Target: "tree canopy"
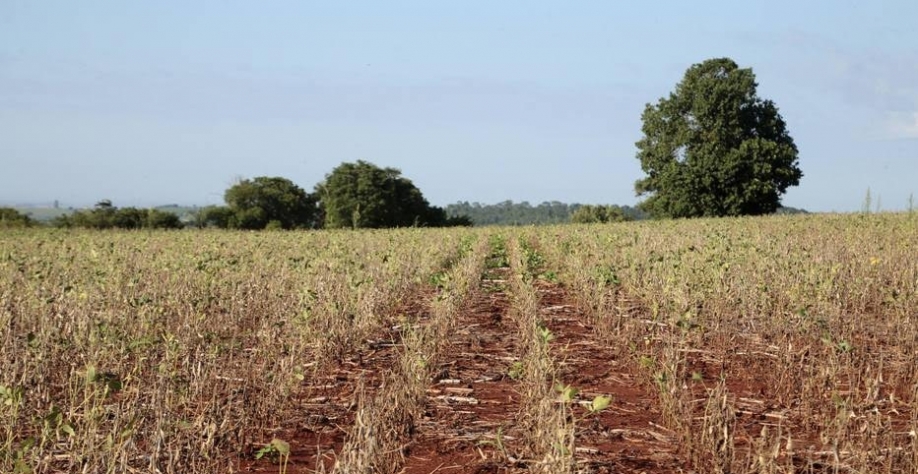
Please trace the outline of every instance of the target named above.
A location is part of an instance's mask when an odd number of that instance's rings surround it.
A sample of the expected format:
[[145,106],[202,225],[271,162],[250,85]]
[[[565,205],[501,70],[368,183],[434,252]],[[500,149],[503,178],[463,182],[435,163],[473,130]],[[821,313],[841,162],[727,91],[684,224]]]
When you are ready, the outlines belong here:
[[692,65],[669,98],[661,98],[655,105],[647,104],[643,113],[643,138],[637,142],[637,156],[647,177],[637,181],[635,187],[639,196],[648,196],[639,206],[654,217],[688,217],[754,215],[773,213],[780,207],[780,199],[789,186],[798,186],[802,173],[798,166],[798,151],[775,104],[758,96],[756,79],[751,68],[741,68],[731,59],[719,58]]
[[203,211],[205,221],[209,218],[213,219],[213,224],[222,227],[245,229],[263,229],[270,226],[288,229],[316,227],[318,215],[318,208],[315,196],[308,193],[288,179],[279,177],[258,177],[240,181],[226,190],[224,197],[226,208],[209,208]]
[[381,168],[371,163],[361,160],[354,163],[343,163],[334,169],[316,188],[324,214],[325,228],[376,228],[422,226],[440,226],[460,223],[449,221],[444,210],[430,205],[421,192],[410,180],[401,176],[401,172],[394,168]]

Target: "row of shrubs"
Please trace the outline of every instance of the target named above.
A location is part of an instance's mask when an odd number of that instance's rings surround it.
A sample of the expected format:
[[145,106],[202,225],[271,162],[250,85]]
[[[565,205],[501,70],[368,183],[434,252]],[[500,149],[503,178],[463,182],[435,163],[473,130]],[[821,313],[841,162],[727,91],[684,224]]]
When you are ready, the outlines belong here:
[[[93,209],[85,210],[77,210],[70,214],[57,217],[50,221],[50,226],[68,228],[117,229],[181,229],[184,225],[177,214],[156,209],[144,209],[133,207],[116,208],[108,200],[97,203]],[[37,226],[37,222],[13,208],[0,208],[0,228],[16,228]]]

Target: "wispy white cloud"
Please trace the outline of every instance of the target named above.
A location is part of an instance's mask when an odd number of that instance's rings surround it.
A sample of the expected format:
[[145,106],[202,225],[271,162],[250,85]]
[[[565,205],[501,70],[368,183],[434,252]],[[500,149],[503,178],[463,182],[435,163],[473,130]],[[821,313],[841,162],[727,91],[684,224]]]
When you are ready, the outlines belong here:
[[807,73],[814,73],[813,80],[822,82],[841,94],[842,98],[853,105],[870,106],[900,111],[907,110],[912,111],[918,103],[918,55],[914,52],[892,52],[867,49],[855,49],[832,43],[828,40],[806,42],[798,40],[791,43],[802,53],[798,59],[805,62]]
[[780,56],[772,65],[783,77],[785,84],[815,107],[825,111],[830,120],[837,125],[845,123],[855,135],[867,140],[890,140],[918,138],[918,51],[904,47],[897,50],[850,46],[843,41],[810,32],[787,31],[782,34],[742,38],[747,42],[760,46],[777,45],[789,53]]
[[918,111],[909,113],[890,113],[888,118],[883,127],[882,133],[884,139],[918,139]]

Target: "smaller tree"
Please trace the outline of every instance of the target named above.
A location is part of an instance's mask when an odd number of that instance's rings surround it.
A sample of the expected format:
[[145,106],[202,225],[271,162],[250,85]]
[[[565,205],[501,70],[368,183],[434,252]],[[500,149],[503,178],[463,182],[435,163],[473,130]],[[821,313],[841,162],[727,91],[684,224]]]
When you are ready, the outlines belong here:
[[79,210],[74,212],[69,216],[63,216],[55,221],[55,225],[63,227],[73,227],[99,229],[109,229],[115,227],[117,209],[109,199],[103,199],[95,204],[91,210]]
[[140,209],[133,207],[122,208],[116,209],[112,216],[112,227],[123,229],[139,229],[145,227],[146,214],[147,214],[146,210]]
[[310,228],[315,226],[318,213],[316,197],[309,194],[290,180],[279,177],[257,177],[250,180],[242,180],[228,189],[223,196],[231,214],[225,223],[227,227],[243,229],[264,229],[269,222],[276,221],[284,229]]
[[409,179],[402,177],[399,170],[392,168],[381,168],[371,163],[361,160],[354,163],[344,163],[335,168],[316,188],[324,212],[326,228],[373,228],[427,226],[435,227],[447,225],[448,221],[444,210],[430,205],[416,186]]
[[0,207],[0,228],[29,227],[34,226],[34,221],[27,215],[20,213],[17,209],[6,207]]
[[145,217],[143,227],[155,229],[180,229],[184,227],[184,225],[177,214],[156,209],[147,209]]
[[472,227],[474,224],[470,217],[466,215],[458,215],[454,216],[447,217],[443,227]]
[[226,229],[230,227],[230,222],[233,217],[233,211],[229,207],[223,206],[206,206],[196,211],[193,215],[193,225],[199,228],[213,227]]

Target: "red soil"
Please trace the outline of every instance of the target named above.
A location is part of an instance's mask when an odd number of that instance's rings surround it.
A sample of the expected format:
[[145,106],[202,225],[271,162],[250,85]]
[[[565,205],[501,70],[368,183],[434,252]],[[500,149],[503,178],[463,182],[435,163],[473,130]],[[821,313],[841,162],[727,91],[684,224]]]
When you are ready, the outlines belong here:
[[[501,277],[507,273],[499,269],[483,282],[481,290],[473,296],[429,386],[425,411],[404,453],[404,464],[399,472],[410,474],[446,473],[455,474],[527,472],[525,465],[515,459],[514,420],[520,407],[517,384],[507,373],[518,356],[515,324],[507,316],[510,305]],[[577,408],[576,459],[581,472],[606,473],[654,473],[695,471],[677,433],[664,426],[657,389],[628,347],[629,341],[613,341],[599,337],[584,313],[578,308],[572,295],[561,285],[539,281],[537,287],[541,298],[540,313],[554,336],[552,351],[561,381],[579,389],[578,402],[585,404],[598,395],[613,397],[609,409],[587,417],[584,408]],[[823,447],[812,427],[794,415],[793,403],[778,404],[774,388],[763,382],[778,363],[772,355],[756,348],[762,343],[749,340],[711,345],[731,350],[684,350],[688,373],[697,375],[681,382],[690,389],[694,430],[699,428],[709,390],[725,375],[731,404],[736,412],[736,459],[744,460],[764,426],[793,434],[797,452],[781,447],[781,458],[819,472],[819,463],[802,464],[803,453],[810,459],[818,458]],[[330,472],[353,418],[358,381],[362,376],[371,391],[379,374],[391,366],[397,354],[391,347],[366,348],[325,377],[310,381],[308,395],[278,437],[289,441],[293,450],[287,473]],[[278,466],[267,461],[248,462],[240,467],[242,472],[278,472]],[[407,310],[424,313],[424,306],[417,301]],[[902,413],[901,420],[910,420],[910,414]]]

